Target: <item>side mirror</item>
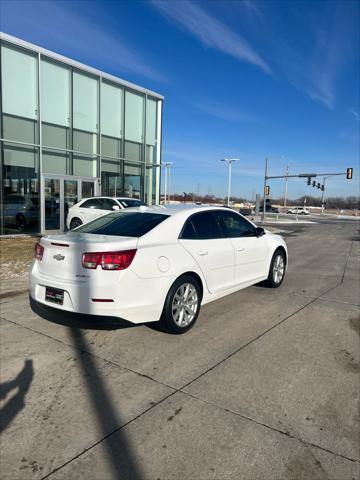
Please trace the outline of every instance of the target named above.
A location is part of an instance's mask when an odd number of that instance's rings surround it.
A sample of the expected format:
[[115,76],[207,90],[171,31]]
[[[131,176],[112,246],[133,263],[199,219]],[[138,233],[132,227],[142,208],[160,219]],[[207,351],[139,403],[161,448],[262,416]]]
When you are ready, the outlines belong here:
[[260,227],[256,227],[255,231],[255,235],[258,237],[265,235],[265,232],[264,228]]
[[112,210],[116,211],[120,210],[120,207],[117,205],[113,205]]

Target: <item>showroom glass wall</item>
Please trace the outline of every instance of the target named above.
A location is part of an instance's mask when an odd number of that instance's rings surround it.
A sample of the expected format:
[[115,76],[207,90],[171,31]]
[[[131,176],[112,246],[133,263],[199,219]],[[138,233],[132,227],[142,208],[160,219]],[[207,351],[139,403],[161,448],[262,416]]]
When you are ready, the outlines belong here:
[[117,80],[110,76],[87,68],[81,69],[76,62],[58,60],[58,56],[50,55],[1,40],[1,190],[0,194],[1,212],[1,234],[59,230],[66,218],[67,209],[82,198],[96,194],[126,196],[143,199],[150,204],[159,203],[161,123],[162,97]]

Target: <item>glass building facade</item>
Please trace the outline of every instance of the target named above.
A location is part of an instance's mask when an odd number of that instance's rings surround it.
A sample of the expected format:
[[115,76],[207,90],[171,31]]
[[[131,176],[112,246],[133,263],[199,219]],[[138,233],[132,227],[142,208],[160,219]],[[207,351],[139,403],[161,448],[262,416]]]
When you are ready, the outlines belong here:
[[150,204],[159,203],[161,154],[162,96],[5,34],[0,34],[1,46],[1,84],[0,123],[1,145],[0,234],[25,233],[43,233],[63,230],[68,209],[82,198],[97,195],[134,197],[141,199]]

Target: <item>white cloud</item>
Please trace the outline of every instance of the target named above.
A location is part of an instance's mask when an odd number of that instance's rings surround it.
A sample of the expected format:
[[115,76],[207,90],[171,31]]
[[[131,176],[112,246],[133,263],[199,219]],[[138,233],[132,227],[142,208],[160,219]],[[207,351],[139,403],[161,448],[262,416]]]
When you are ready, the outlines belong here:
[[233,123],[244,122],[258,122],[257,118],[253,115],[245,113],[241,111],[237,108],[227,106],[218,102],[208,102],[204,103],[196,103],[194,106],[198,109],[207,114],[225,121]]
[[187,0],[175,0],[171,1],[151,0],[151,4],[166,18],[170,20],[188,32],[200,41],[205,46],[222,52],[238,60],[252,64],[260,68],[268,74],[271,74],[271,69],[262,57],[249,45],[247,41],[224,24],[206,12],[197,5]]
[[349,113],[358,121],[359,121],[360,117],[358,112],[353,109],[349,109],[348,112]]

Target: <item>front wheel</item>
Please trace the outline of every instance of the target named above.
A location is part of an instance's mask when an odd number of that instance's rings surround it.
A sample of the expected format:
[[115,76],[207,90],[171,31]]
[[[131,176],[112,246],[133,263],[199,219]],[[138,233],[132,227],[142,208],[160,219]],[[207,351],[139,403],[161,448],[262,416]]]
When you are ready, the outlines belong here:
[[166,298],[163,311],[160,320],[160,327],[167,332],[175,334],[182,334],[192,328],[196,321],[200,310],[201,298],[201,290],[197,281],[190,275],[184,275],[178,278],[171,287]]
[[267,287],[274,288],[278,288],[282,283],[284,279],[286,266],[286,260],[284,252],[280,250],[276,250],[272,258],[269,271],[269,275],[265,283]]

